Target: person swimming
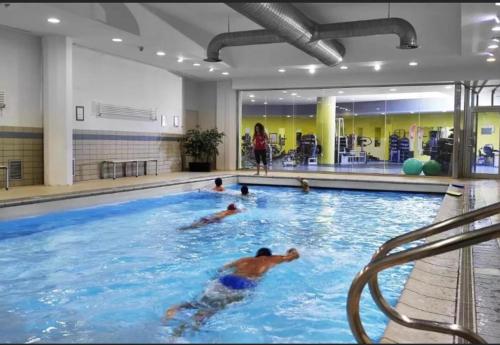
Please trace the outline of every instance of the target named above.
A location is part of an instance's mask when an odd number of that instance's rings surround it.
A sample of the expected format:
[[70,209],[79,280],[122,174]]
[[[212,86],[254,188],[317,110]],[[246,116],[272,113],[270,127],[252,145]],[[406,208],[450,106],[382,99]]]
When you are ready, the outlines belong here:
[[303,192],[308,193],[310,190],[310,186],[308,180],[304,179],[300,177],[296,178],[298,179],[301,185]]
[[[245,257],[227,264],[218,270],[221,273],[227,270],[232,269],[231,273],[224,274],[215,279],[199,300],[175,305],[167,309],[164,317],[168,320],[174,317],[179,310],[186,309],[198,309],[196,313],[192,317],[195,322],[194,326],[197,328],[203,324],[207,319],[233,302],[240,301],[246,296],[245,292],[250,291],[257,286],[259,279],[271,268],[279,264],[292,261],[297,259],[301,256],[295,248],[290,248],[285,255],[272,255],[271,249],[265,248],[260,248],[254,257]],[[188,327],[187,323],[183,323],[174,330],[174,335],[178,336],[182,335],[183,331]]]
[[241,191],[241,195],[244,196],[248,196],[249,194],[249,190],[247,185],[243,185],[240,190]]
[[215,188],[214,186],[212,190],[218,192],[224,192],[225,190],[224,186],[222,184],[222,179],[220,178],[216,178],[214,182],[215,184]]
[[242,212],[242,210],[238,209],[236,205],[232,203],[228,205],[226,210],[218,212],[212,215],[204,217],[188,226],[183,227],[179,228],[179,230],[183,230],[192,229],[206,225],[212,223],[218,222],[222,220],[222,219],[226,217],[237,213]]

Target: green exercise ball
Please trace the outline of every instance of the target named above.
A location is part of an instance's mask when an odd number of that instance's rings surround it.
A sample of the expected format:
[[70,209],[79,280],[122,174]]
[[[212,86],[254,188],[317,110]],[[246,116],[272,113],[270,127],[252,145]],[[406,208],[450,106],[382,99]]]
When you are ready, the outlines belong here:
[[425,175],[430,176],[435,176],[440,175],[441,171],[441,164],[434,160],[429,160],[423,164],[423,168],[422,169]]
[[403,172],[407,175],[419,175],[422,171],[423,166],[422,162],[414,158],[410,158],[406,160],[405,160],[403,164]]

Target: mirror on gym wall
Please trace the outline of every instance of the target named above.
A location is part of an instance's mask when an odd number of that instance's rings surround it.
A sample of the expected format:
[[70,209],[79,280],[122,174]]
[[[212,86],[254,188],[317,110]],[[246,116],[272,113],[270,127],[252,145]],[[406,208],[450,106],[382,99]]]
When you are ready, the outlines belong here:
[[[252,140],[256,123],[263,124],[269,140],[266,149],[266,163],[271,171],[300,171],[350,173],[429,175],[451,175],[451,161],[453,145],[453,85],[438,85],[424,86],[417,85],[404,87],[394,86],[355,88],[297,89],[254,91],[242,91],[240,95],[242,100],[241,129],[239,147],[241,154],[240,169],[255,169],[257,163]],[[261,167],[264,160],[259,157]]]

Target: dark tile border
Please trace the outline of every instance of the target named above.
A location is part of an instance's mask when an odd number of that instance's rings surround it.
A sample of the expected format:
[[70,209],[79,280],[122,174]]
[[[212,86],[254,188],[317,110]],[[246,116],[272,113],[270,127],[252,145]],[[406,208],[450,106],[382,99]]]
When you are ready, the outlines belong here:
[[176,141],[183,136],[180,135],[170,135],[166,136],[156,135],[140,135],[108,134],[93,134],[77,133],[73,133],[73,140],[112,140],[135,141]]
[[43,139],[43,133],[29,132],[6,131],[0,131],[0,138],[8,138],[29,139]]

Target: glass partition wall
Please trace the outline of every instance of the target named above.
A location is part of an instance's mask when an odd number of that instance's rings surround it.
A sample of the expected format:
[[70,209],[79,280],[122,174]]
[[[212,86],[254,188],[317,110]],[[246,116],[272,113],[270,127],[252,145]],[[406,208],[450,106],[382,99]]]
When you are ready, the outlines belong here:
[[451,175],[451,165],[453,142],[454,85],[432,85],[428,86],[386,86],[382,87],[248,91],[240,91],[241,109],[240,137],[239,148],[241,153],[240,169],[255,169],[255,160],[252,148],[252,138],[256,122],[263,124],[269,137],[268,160],[271,171],[300,171],[354,173],[404,174],[403,163],[412,157],[424,164],[433,159],[432,175]]

